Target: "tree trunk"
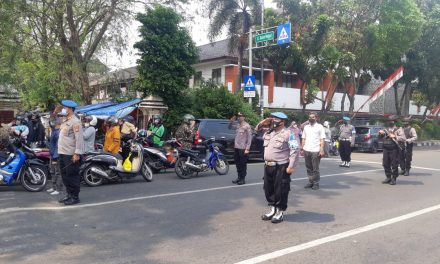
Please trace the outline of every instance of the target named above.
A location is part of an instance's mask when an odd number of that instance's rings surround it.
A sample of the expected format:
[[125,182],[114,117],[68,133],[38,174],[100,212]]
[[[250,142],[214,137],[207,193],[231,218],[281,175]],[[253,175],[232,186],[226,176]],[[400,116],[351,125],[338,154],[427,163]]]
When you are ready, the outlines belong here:
[[341,102],[341,112],[342,116],[345,116],[345,101],[347,94],[347,92],[344,92]]
[[398,84],[397,82],[393,85],[394,93],[394,97],[396,113],[399,116],[401,116],[401,107],[399,103],[398,92]]
[[239,49],[238,47],[239,52],[238,61],[238,69],[237,78],[236,76],[237,83],[236,92],[239,92],[241,89],[241,79],[243,58],[243,53],[244,49],[240,43]]
[[429,111],[428,107],[426,107],[422,117],[422,120],[425,120],[427,115],[428,109]]
[[406,82],[404,87],[404,91],[400,99],[401,114],[404,115],[408,115],[409,113],[409,111],[406,111],[409,109],[409,105],[408,103],[408,107],[405,106],[407,106],[406,104],[407,100],[409,102],[409,98],[411,89],[410,82]]

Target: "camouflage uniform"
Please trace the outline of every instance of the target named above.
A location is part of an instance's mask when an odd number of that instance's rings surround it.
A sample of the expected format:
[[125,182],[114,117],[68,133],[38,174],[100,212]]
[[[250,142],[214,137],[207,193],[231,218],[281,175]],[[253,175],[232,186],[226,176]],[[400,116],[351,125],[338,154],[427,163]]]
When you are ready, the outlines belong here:
[[184,148],[186,148],[191,149],[193,144],[194,134],[194,128],[192,128],[189,124],[185,123],[184,123],[177,129],[176,133],[176,137],[182,144]]

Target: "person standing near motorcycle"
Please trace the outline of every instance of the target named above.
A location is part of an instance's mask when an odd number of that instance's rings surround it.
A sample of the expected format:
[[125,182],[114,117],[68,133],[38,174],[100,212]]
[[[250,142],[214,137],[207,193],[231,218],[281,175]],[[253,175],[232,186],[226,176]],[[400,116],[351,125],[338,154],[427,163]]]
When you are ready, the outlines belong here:
[[137,129],[135,125],[135,121],[133,117],[133,116],[128,115],[123,119],[121,129],[121,138],[123,141],[127,141],[128,139],[132,139],[136,137],[137,131]]
[[109,152],[113,154],[118,154],[120,150],[121,144],[121,139],[120,128],[118,124],[118,120],[119,119],[114,116],[112,116],[108,118],[106,123],[108,127],[105,136],[104,146],[104,150],[105,152]]
[[94,151],[95,149],[95,142],[96,132],[97,118],[94,116],[86,116],[84,119],[83,129],[84,143],[84,153],[89,153]]
[[163,146],[164,142],[163,138],[165,133],[165,129],[162,123],[162,119],[159,115],[155,115],[154,117],[153,115],[153,123],[150,125],[149,130],[151,139],[153,146],[154,147],[158,147],[158,148]]
[[350,166],[351,158],[352,146],[354,145],[355,135],[355,127],[350,124],[350,120],[352,120],[348,117],[343,117],[343,123],[340,127],[339,132],[339,151],[342,163],[338,166],[342,167],[346,167],[349,168]]
[[295,170],[298,163],[299,153],[299,145],[294,133],[284,127],[288,117],[282,112],[274,112],[269,118],[265,119],[258,124],[256,128],[257,131],[266,131],[263,137],[264,141],[264,158],[265,162],[264,175],[264,186],[265,196],[269,206],[269,210],[266,214],[262,215],[262,220],[266,221],[271,220],[272,223],[279,223],[283,221],[283,212],[287,209],[288,197],[290,190],[291,175]]
[[32,130],[32,134],[31,132],[32,137],[27,139],[30,145],[35,144],[39,147],[41,147],[45,145],[45,129],[41,121],[40,115],[38,112],[34,112],[31,116],[31,121],[29,129]]
[[399,142],[405,142],[406,140],[404,134],[403,129],[399,128],[395,125],[397,118],[396,116],[390,116],[389,119],[387,128],[379,131],[379,137],[384,138],[383,145],[383,165],[386,177],[386,179],[381,183],[386,184],[395,185],[398,176],[399,156],[399,151],[400,147]]
[[195,132],[194,130],[195,126],[195,118],[194,116],[190,114],[186,114],[183,118],[183,122],[179,127],[176,132],[176,139],[182,144],[183,148],[191,149],[193,145],[194,138]]
[[52,195],[57,195],[64,191],[63,181],[61,177],[59,162],[58,146],[59,136],[61,124],[61,118],[55,118],[49,121],[51,129],[50,139],[49,142],[50,164],[49,168],[52,178],[52,187],[46,191]]
[[[245,184],[245,179],[247,172],[247,163],[251,145],[252,141],[252,129],[249,124],[245,120],[245,115],[240,112],[235,116],[230,119],[229,125],[229,129],[235,129],[236,131],[234,146],[234,161],[236,165],[237,173],[238,174],[237,178],[231,182],[234,184],[241,185]],[[236,122],[238,117],[239,120],[238,125]]]
[[74,112],[75,108],[77,107],[77,103],[71,100],[62,100],[61,102],[62,110],[60,106],[55,109],[55,114],[61,113],[66,115],[64,122],[61,125],[58,143],[59,165],[61,174],[66,190],[66,196],[58,202],[63,203],[66,205],[73,205],[80,202],[79,196],[80,188],[80,178],[79,171],[81,156],[84,152],[84,144],[83,131],[81,122]]
[[[16,153],[16,149],[10,140],[10,136],[9,129],[7,128],[2,127],[1,129],[0,127],[0,167],[3,167],[10,163],[15,157]],[[2,182],[3,178],[3,177],[0,173],[0,178],[1,176],[0,182]]]
[[411,165],[413,153],[413,145],[414,143],[417,139],[417,133],[415,129],[411,125],[411,117],[408,117],[404,119],[404,126],[403,130],[405,135],[406,141],[406,146],[403,154],[401,158],[400,166],[402,170],[401,174],[405,176],[409,176],[409,172],[411,168]]

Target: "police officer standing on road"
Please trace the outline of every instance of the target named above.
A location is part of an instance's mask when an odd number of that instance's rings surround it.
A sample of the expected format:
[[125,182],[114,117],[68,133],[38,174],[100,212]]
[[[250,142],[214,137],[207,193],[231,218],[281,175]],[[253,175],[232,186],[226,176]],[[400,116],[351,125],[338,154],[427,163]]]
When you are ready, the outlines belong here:
[[386,179],[382,183],[386,184],[395,185],[398,176],[399,156],[399,151],[400,147],[399,142],[405,142],[406,139],[402,128],[398,128],[395,124],[397,117],[395,116],[390,116],[387,128],[379,131],[379,137],[384,137],[383,146],[383,166],[385,171]]
[[411,168],[412,157],[413,153],[413,145],[414,143],[417,139],[417,134],[415,129],[411,125],[411,117],[408,117],[404,119],[404,126],[403,130],[405,135],[406,141],[406,146],[404,150],[403,154],[401,157],[400,166],[402,170],[401,174],[405,176],[409,176],[409,172]]
[[257,131],[265,130],[266,131],[263,137],[265,150],[264,151],[265,168],[264,175],[264,189],[267,202],[269,206],[269,210],[266,214],[262,215],[262,220],[266,221],[271,220],[272,223],[279,223],[283,221],[283,213],[287,208],[288,197],[290,189],[290,177],[298,163],[299,153],[299,145],[294,133],[285,127],[285,123],[288,117],[282,112],[276,112],[271,114],[270,118],[265,119],[258,124],[256,128]]
[[351,118],[347,117],[343,117],[343,125],[340,126],[339,133],[339,151],[342,163],[338,166],[342,167],[346,167],[349,168],[350,166],[351,158],[352,146],[354,145],[355,135],[355,128],[349,123]]
[[82,124],[78,117],[73,113],[78,104],[71,100],[62,100],[61,105],[55,109],[55,114],[61,113],[66,115],[65,119],[61,125],[58,143],[59,163],[61,175],[66,189],[66,197],[62,198],[59,202],[69,206],[80,202],[79,196],[80,188],[80,178],[79,171],[81,155],[84,153],[84,144]]
[[[230,120],[229,129],[235,129],[236,131],[234,147],[234,161],[236,165],[238,178],[231,182],[238,185],[245,184],[245,178],[247,174],[247,165],[248,157],[252,141],[252,129],[249,124],[245,120],[245,115],[239,112],[236,116],[233,116]],[[239,121],[238,125],[236,122],[238,115]]]

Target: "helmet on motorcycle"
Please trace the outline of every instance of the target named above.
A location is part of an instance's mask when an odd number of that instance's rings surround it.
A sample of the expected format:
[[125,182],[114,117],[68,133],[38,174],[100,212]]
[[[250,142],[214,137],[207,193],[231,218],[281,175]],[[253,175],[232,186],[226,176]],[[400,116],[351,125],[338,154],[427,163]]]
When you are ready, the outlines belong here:
[[114,116],[110,116],[107,120],[106,123],[111,126],[117,125],[118,123],[118,118]]
[[147,131],[143,129],[142,129],[138,131],[138,137],[142,137],[143,138],[147,137]]
[[185,123],[189,123],[190,121],[194,121],[195,119],[195,117],[193,115],[189,114],[185,114],[183,118],[183,119]]
[[124,121],[128,122],[132,124],[136,123],[135,122],[134,117],[130,115],[129,115],[125,117],[124,116]]

